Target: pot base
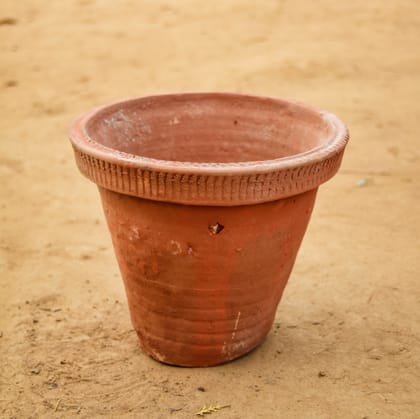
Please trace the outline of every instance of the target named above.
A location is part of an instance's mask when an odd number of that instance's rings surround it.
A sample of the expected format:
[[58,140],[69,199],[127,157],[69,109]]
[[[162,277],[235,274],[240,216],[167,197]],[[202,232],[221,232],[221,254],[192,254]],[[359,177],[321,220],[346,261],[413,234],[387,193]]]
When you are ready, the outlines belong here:
[[264,342],[267,336],[264,336],[263,339],[254,346],[250,348],[245,352],[242,352],[238,355],[234,355],[230,358],[225,358],[222,360],[213,361],[209,360],[207,364],[202,362],[198,364],[196,362],[190,363],[183,358],[178,361],[174,358],[171,358],[169,362],[163,357],[159,356],[162,355],[155,352],[149,352],[147,348],[142,345],[142,340],[141,336],[137,333],[139,340],[139,345],[142,351],[149,356],[154,360],[166,365],[189,368],[199,368],[212,367],[225,364],[234,361],[238,360],[257,350]]

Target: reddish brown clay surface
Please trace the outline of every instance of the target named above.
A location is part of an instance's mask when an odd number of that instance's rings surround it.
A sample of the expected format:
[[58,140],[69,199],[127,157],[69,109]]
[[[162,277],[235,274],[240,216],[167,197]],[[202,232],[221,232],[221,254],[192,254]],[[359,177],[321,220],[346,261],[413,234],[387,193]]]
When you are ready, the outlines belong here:
[[177,205],[146,200],[101,189],[102,200],[127,293],[132,321],[145,351],[162,362],[186,366],[202,366],[213,365],[228,361],[246,353],[262,342],[271,327],[278,304],[291,270],[312,209],[316,190],[268,203],[235,207],[212,207]]
[[209,93],[205,94],[179,94],[142,98],[110,105],[83,115],[72,125],[70,136],[80,170],[99,185],[103,205],[126,289],[132,322],[145,352],[162,362],[184,366],[206,366],[220,364],[245,354],[261,343],[271,328],[278,304],[288,279],[311,214],[318,186],[338,171],[348,136],[346,128],[335,116],[284,100],[234,94]]
[[[208,419],[363,419],[418,419],[420,386],[420,317],[419,256],[420,222],[419,76],[420,2],[405,0],[316,0],[217,1],[177,0],[66,0],[58,1],[0,0],[0,418],[40,418],[192,419],[203,405],[231,405],[210,415]],[[232,91],[300,99],[337,114],[348,124],[352,136],[338,174],[319,188],[311,220],[271,329],[263,344],[243,358],[211,368],[175,368],[155,361],[139,349],[137,336],[131,324],[126,296],[96,186],[79,174],[66,134],[70,119],[94,106],[136,96],[144,96],[176,91]]]

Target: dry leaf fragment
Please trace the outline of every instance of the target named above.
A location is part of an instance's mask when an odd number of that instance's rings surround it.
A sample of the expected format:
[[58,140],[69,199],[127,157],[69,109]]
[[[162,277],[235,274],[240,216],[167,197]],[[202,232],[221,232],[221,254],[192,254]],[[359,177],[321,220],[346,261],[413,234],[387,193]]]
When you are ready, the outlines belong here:
[[219,404],[212,406],[203,406],[200,411],[195,414],[198,416],[203,416],[206,414],[210,414],[219,410],[230,407],[230,405],[217,405]]

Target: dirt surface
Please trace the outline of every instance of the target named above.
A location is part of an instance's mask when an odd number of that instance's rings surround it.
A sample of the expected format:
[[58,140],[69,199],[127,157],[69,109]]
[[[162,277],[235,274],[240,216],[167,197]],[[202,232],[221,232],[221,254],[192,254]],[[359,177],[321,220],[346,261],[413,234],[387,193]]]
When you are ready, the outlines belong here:
[[[108,417],[125,418],[190,418],[204,405],[230,405],[209,416],[219,418],[418,418],[420,414],[420,297],[419,280],[420,193],[419,108],[420,86],[420,2],[407,0],[237,1],[120,1],[100,0],[22,1],[2,0],[0,8],[0,221],[0,418]],[[95,186],[77,172],[65,133],[70,122],[79,113],[97,105],[129,97],[165,92],[205,90],[246,92],[300,99],[338,114],[348,125],[352,136],[340,173],[321,188],[312,220],[270,335],[261,347],[240,360],[218,367],[203,369],[174,368],[157,363],[141,352],[130,324],[124,292]]]

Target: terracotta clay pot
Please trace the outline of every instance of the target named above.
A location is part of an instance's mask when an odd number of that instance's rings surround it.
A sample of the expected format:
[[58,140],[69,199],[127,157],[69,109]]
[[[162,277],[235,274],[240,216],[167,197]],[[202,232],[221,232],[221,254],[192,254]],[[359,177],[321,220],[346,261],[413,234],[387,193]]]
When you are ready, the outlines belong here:
[[126,290],[132,322],[144,351],[159,361],[182,366],[209,366],[229,361],[250,351],[261,343],[269,331],[310,217],[318,186],[333,176],[339,168],[349,135],[342,122],[333,115],[301,104],[272,98],[220,93],[198,93],[165,95],[135,99],[98,108],[81,116],[71,127],[70,136],[79,170],[98,185],[104,209]]

